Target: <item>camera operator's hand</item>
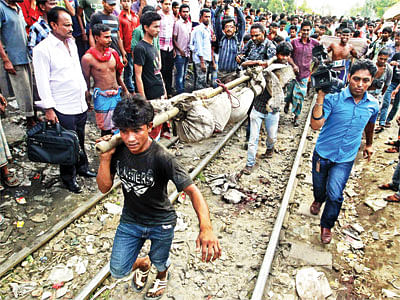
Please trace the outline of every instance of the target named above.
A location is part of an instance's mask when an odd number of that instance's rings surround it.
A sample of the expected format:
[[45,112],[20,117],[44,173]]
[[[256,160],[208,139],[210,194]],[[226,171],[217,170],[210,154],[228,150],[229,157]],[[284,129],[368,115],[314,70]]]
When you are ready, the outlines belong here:
[[327,92],[322,89],[317,89],[318,96],[321,97],[322,97],[322,100],[324,98],[327,93]]
[[373,148],[372,145],[365,145],[363,153],[364,157],[364,158],[368,159],[368,163],[369,162],[372,156],[374,151],[373,152]]

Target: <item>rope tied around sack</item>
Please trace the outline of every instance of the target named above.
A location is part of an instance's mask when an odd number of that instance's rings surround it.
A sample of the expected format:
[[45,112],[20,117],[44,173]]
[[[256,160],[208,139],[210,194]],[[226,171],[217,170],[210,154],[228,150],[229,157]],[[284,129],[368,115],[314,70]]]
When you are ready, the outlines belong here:
[[[226,86],[226,85],[222,83],[219,79],[216,79],[215,82],[216,84],[222,88],[223,88],[224,92],[226,92],[231,103],[231,107],[234,108],[239,108],[240,106],[240,100],[233,94],[231,92]],[[238,104],[236,105],[235,106],[232,100],[232,97],[236,99]]]

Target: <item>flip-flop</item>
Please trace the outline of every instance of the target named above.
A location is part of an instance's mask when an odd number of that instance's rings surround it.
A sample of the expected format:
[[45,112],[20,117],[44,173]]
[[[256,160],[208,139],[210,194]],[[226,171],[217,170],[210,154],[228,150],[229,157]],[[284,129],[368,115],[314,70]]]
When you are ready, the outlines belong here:
[[4,184],[8,186],[9,187],[15,187],[21,184],[20,183],[19,179],[16,176],[14,172],[10,172],[6,175],[3,175],[3,178]]
[[386,183],[388,184],[383,184],[378,186],[379,189],[384,190],[390,190],[397,191],[396,187],[391,183]]
[[394,141],[388,141],[383,144],[391,146],[396,146],[400,144],[398,140]]
[[396,202],[400,203],[400,196],[396,195],[398,194],[394,194],[389,196],[388,196],[385,198],[383,199],[386,200],[388,202]]
[[399,151],[399,149],[397,147],[394,147],[392,148],[387,149],[386,148],[385,153],[398,153]]
[[375,133],[380,133],[384,131],[384,126],[380,126],[375,129]]
[[[148,279],[148,275],[151,267],[149,267],[148,270],[144,271],[142,271],[138,268],[135,270],[133,276],[131,284],[132,288],[135,292],[141,292],[144,288],[146,284]],[[143,283],[142,279],[146,279],[145,280]]]
[[[144,298],[145,300],[149,300],[160,299],[164,294],[166,290],[168,283],[168,281],[170,277],[168,272],[166,280],[155,279],[152,286],[147,292],[144,296]],[[164,290],[160,295],[153,297],[146,295],[149,293],[155,294],[156,293],[162,289],[164,289]]]
[[383,126],[386,128],[391,128],[391,123],[387,123]]

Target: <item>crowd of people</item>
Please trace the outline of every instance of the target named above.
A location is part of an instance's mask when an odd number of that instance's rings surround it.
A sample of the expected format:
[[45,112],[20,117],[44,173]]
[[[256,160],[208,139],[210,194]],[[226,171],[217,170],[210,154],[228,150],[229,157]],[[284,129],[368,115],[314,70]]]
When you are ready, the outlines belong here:
[[[180,2],[163,0],[0,0],[0,57],[5,67],[1,69],[0,89],[6,98],[14,95],[30,129],[42,120],[37,110],[44,111],[45,121],[60,123],[64,128],[76,131],[83,150],[87,112],[94,109],[97,125],[104,140],[119,129],[124,145],[101,155],[98,175],[89,168],[86,153],[82,150],[78,163],[73,166],[60,166],[61,180],[72,193],[83,192],[76,180],[77,175],[97,178],[99,189],[104,192],[111,189],[115,173],[122,179],[125,203],[111,258],[111,272],[115,278],[127,275],[132,269],[136,270],[132,285],[137,292],[144,288],[151,263],[158,268],[157,278],[145,299],[157,299],[163,294],[168,280],[169,254],[176,217],[166,195],[166,184],[169,178],[191,198],[200,222],[198,246],[202,247],[204,260],[219,258],[221,250],[218,241],[212,232],[207,205],[185,170],[149,138],[159,139],[162,127],[152,128],[153,109],[147,100],[166,99],[192,89],[200,89],[228,81],[240,70],[257,66],[266,68],[273,62],[287,65],[293,69],[296,78],[286,86],[284,104],[271,96],[266,89],[255,98],[249,112],[246,147],[248,152],[246,165],[242,172],[248,175],[254,170],[261,126],[264,120],[267,135],[266,152],[260,157],[268,159],[273,157],[281,109],[293,115],[293,126],[298,127],[303,103],[310,89],[314,62],[313,49],[324,44],[331,57],[317,60],[320,64],[328,61],[340,82],[335,91],[319,89],[316,103],[313,109],[311,125],[314,129],[322,128],[313,157],[313,179],[315,200],[310,208],[311,214],[319,214],[322,203],[326,203],[321,219],[321,241],[328,244],[332,237],[331,229],[337,219],[343,199],[343,192],[365,129],[366,137],[365,156],[372,157],[372,136],[390,126],[397,113],[400,97],[400,35],[396,23],[387,25],[382,21],[358,17],[342,17],[266,12],[239,1],[184,0]],[[8,187],[18,185],[18,178],[7,169],[9,150],[0,124],[2,141],[0,154],[3,180]],[[149,259],[136,259],[145,238],[153,239]],[[398,190],[398,169],[392,183],[381,185],[382,189]],[[193,86],[187,82],[189,68],[194,74]],[[4,111],[7,100],[0,96],[0,110]],[[400,202],[400,191],[388,200]],[[132,96],[133,100],[122,100],[124,96]],[[126,247],[128,238],[135,240]]]

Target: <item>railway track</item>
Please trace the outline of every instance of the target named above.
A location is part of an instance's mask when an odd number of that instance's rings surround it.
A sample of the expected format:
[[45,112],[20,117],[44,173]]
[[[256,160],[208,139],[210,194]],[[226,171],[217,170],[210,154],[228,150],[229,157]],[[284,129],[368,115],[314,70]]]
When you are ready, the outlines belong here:
[[[211,192],[210,181],[216,175],[226,175],[240,171],[244,167],[246,154],[242,147],[244,136],[242,121],[227,129],[224,133],[202,142],[191,145],[174,145],[173,150],[178,158],[189,170],[192,177],[198,179],[197,183],[205,196],[209,204],[215,232],[219,235],[224,253],[220,261],[210,264],[204,264],[194,252],[194,242],[197,230],[197,222],[193,210],[189,204],[181,199],[175,203],[184,228],[177,232],[171,252],[173,264],[171,270],[172,276],[166,296],[183,295],[183,299],[202,299],[213,296],[225,299],[261,299],[268,276],[289,199],[296,183],[296,176],[307,134],[310,115],[303,115],[304,131],[293,129],[288,116],[282,115],[280,125],[277,147],[278,152],[271,161],[259,161],[259,167],[248,177],[243,176],[233,186],[247,196],[245,201],[239,204],[229,204],[221,201],[221,195],[216,195]],[[31,245],[12,255],[12,259],[8,260],[0,266],[0,289],[5,299],[20,298],[40,298],[44,295],[58,296],[66,298],[87,299],[91,296],[116,299],[141,299],[142,295],[135,295],[126,288],[129,281],[115,282],[109,278],[108,261],[115,229],[120,218],[105,208],[109,204],[121,207],[121,193],[118,181],[106,196],[98,193],[39,238]],[[48,279],[52,270],[63,264],[73,271],[73,279],[65,283],[63,287],[53,288]],[[169,188],[171,202],[180,195]],[[76,266],[84,266],[85,272],[81,273]],[[308,109],[310,105],[309,101],[304,104],[304,110]]]

